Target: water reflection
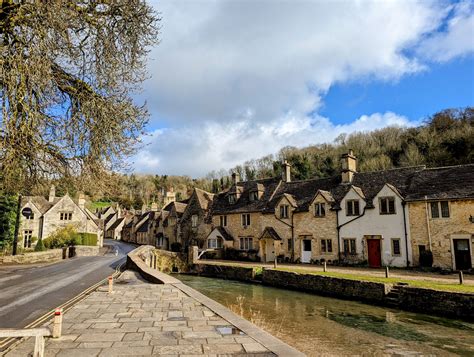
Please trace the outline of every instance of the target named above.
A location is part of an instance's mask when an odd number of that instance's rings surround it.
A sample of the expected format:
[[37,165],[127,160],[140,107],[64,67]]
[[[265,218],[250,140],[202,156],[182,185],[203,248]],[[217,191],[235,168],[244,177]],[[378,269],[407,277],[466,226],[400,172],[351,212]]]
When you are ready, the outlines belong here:
[[230,308],[281,339],[309,355],[359,355],[368,356],[397,355],[428,355],[447,356],[451,355],[474,356],[474,324],[456,320],[447,319],[383,308],[355,302],[322,297],[310,294],[262,286],[201,277],[178,275],[177,278],[204,294]]

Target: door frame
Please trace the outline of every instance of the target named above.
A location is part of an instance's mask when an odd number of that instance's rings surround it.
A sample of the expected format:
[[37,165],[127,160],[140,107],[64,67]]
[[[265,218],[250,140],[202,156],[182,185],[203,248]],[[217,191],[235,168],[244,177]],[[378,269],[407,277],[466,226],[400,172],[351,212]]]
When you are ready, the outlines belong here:
[[[373,238],[378,236],[370,236],[370,238],[366,238],[367,250],[367,262],[371,268],[379,268],[383,266],[382,255],[382,240],[380,236],[378,237],[380,238]],[[379,253],[380,265],[378,266],[371,266],[370,263],[370,256],[369,241],[377,241],[379,245]]]
[[[304,237],[301,240],[301,257],[300,259],[301,263],[309,263],[311,262],[312,252],[313,245],[312,238],[308,238]],[[308,251],[304,250],[304,241],[306,240],[310,242],[311,250]],[[303,256],[304,252],[309,252],[309,258],[307,261],[303,261]]]
[[471,268],[474,267],[473,261],[474,263],[473,255],[472,242],[473,236],[469,234],[454,234],[450,236],[452,264],[452,270],[456,270],[455,248],[454,241],[455,240],[468,240],[469,245],[469,249],[471,260]]

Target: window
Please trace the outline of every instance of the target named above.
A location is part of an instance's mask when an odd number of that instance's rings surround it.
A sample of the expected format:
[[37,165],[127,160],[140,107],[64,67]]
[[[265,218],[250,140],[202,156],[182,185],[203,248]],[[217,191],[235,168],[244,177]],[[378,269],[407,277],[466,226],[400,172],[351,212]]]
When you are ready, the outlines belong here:
[[325,203],[315,203],[315,216],[318,217],[324,217],[325,215]]
[[288,212],[289,206],[287,205],[281,205],[280,208],[280,218],[288,218]]
[[293,241],[292,239],[288,239],[287,243],[288,245],[288,251],[292,251],[293,249]]
[[242,225],[243,227],[247,227],[250,226],[251,223],[250,218],[250,214],[242,214]]
[[360,210],[359,209],[359,200],[347,200],[346,215],[349,216],[355,216],[359,215]]
[[240,238],[240,250],[249,250],[253,249],[253,238],[247,237],[242,237],[244,238]]
[[400,239],[398,238],[393,238],[391,239],[392,245],[392,256],[399,256],[401,255],[400,244]]
[[227,216],[223,215],[225,216],[220,216],[220,226],[225,227],[227,226]]
[[431,209],[431,217],[434,218],[440,218],[440,217],[444,218],[448,218],[450,217],[449,206],[448,201],[439,201],[437,202],[432,202],[430,203]]
[[234,204],[236,201],[236,194],[229,194],[228,199],[229,199],[229,203],[232,204]]
[[194,228],[197,227],[198,223],[198,215],[192,215],[191,219],[192,223],[192,227]]
[[249,199],[250,201],[254,201],[258,200],[258,191],[251,191],[249,195]]
[[352,238],[348,238],[350,239],[343,239],[343,245],[344,253],[347,254],[356,254],[356,240]]
[[157,246],[161,247],[165,245],[165,237],[161,236],[158,238],[157,239]]
[[216,237],[218,238],[212,238],[208,239],[207,244],[208,242],[208,249],[217,249],[222,248],[223,244],[222,246],[223,239],[220,237]]
[[34,218],[34,213],[31,213],[31,215],[26,217],[24,217],[28,220],[33,220]]
[[393,197],[384,197],[379,199],[380,210],[380,214],[395,214],[395,198]]
[[332,240],[330,239],[322,239],[321,242],[321,252],[324,253],[332,253]]
[[29,248],[31,247],[31,243],[32,235],[33,231],[31,230],[25,230],[24,233],[23,238],[24,238],[23,242],[24,248]]
[[64,212],[60,213],[60,220],[72,220],[72,213],[70,212]]

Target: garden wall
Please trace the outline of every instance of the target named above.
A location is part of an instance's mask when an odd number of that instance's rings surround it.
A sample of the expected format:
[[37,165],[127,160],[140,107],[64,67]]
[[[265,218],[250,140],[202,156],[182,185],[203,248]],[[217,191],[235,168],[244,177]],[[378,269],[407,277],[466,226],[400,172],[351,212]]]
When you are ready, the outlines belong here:
[[224,279],[234,280],[248,282],[255,281],[255,272],[254,268],[250,267],[229,266],[225,265],[215,265],[199,263],[194,265],[194,272],[202,276],[212,277]]

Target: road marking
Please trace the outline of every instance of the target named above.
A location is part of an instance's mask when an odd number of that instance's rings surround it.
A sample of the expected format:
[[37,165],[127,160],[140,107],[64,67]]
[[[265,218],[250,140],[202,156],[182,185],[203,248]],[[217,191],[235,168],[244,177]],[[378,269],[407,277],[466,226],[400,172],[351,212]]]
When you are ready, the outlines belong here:
[[11,275],[13,276],[3,277],[5,278],[0,278],[0,283],[6,281],[11,280],[22,276],[20,275]]

